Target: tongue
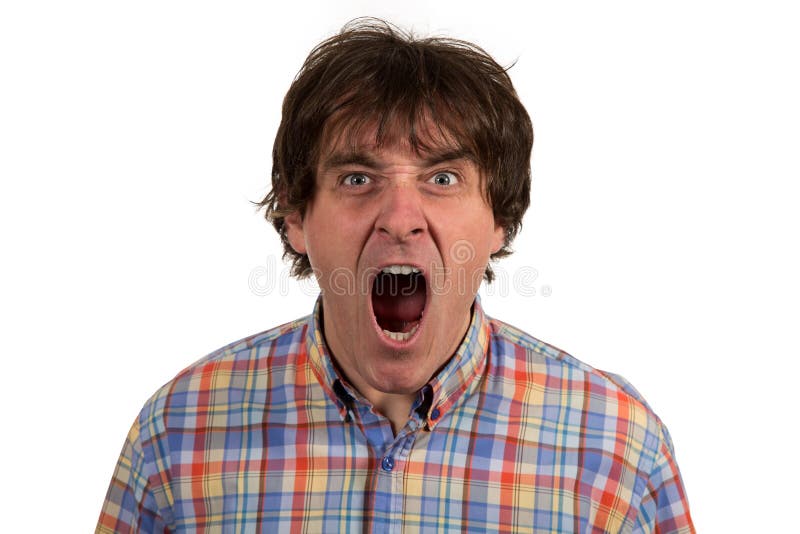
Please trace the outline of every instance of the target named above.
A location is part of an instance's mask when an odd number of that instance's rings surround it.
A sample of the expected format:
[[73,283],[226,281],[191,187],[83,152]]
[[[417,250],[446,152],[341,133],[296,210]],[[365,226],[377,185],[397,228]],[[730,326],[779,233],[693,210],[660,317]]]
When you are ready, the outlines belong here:
[[376,281],[373,291],[372,300],[373,308],[378,324],[383,328],[392,331],[404,331],[410,328],[409,324],[420,319],[424,308],[426,297],[426,291],[424,279],[403,275],[393,275],[381,274]]
[[415,321],[419,319],[423,310],[425,302],[425,296],[424,292],[418,290],[410,295],[400,295],[396,296],[384,295],[373,295],[373,308],[376,316],[381,323],[383,320],[390,321],[399,321],[408,322]]

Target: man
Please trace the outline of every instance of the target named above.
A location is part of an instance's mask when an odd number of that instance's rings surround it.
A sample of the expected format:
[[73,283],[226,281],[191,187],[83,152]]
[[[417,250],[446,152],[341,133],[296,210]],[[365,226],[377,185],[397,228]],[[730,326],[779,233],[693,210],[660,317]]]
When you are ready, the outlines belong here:
[[99,520],[98,531],[305,531],[309,532],[396,531],[689,532],[694,531],[668,432],[637,392],[620,377],[597,371],[562,352],[484,314],[476,294],[482,278],[491,279],[490,259],[507,255],[529,201],[532,127],[504,69],[476,45],[448,39],[416,39],[380,21],[357,21],[313,50],[287,93],[273,153],[273,190],[261,203],[279,233],[296,276],[315,276],[322,291],[313,315],[226,346],[186,369],[149,399],[127,438]]

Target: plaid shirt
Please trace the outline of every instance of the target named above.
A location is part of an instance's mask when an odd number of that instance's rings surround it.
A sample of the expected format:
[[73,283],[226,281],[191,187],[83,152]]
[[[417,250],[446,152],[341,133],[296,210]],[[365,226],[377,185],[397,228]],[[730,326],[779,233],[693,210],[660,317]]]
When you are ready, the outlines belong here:
[[389,422],[339,376],[327,352],[320,327],[320,303],[312,316],[236,342],[202,359],[179,374],[148,401],[129,432],[98,522],[97,532],[284,532],[516,531],[559,532],[694,532],[668,431],[635,390],[620,377],[595,370],[567,354],[501,322],[487,318],[476,299],[472,321],[461,346],[449,363],[420,391],[406,425],[395,437]]

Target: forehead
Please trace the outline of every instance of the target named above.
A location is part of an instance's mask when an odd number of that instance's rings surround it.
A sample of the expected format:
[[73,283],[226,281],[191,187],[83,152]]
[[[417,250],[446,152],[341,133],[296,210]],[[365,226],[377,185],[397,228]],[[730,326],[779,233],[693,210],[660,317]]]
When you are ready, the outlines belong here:
[[451,159],[462,158],[474,161],[474,153],[463,140],[452,129],[437,123],[428,117],[424,117],[417,121],[380,118],[365,119],[357,116],[333,116],[326,122],[320,142],[317,160],[317,165],[365,154],[379,154],[386,149],[397,149],[402,152],[414,155],[423,160],[441,159],[445,155]]

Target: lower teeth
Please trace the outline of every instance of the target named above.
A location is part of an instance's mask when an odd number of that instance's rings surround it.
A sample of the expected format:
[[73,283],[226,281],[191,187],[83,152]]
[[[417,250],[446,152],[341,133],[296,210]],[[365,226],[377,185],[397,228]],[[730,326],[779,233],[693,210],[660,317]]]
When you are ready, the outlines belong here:
[[413,326],[409,332],[394,332],[384,329],[383,332],[386,336],[398,341],[405,341],[409,339],[417,331],[419,324]]

